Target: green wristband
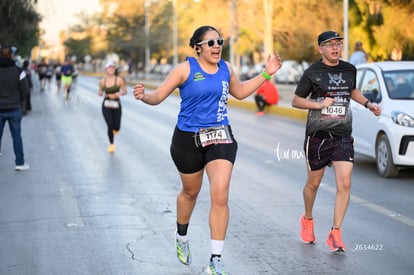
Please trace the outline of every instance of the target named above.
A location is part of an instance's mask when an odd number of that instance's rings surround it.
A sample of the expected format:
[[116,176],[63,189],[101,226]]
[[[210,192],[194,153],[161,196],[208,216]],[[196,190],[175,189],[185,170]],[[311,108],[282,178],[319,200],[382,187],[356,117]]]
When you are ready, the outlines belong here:
[[266,80],[270,80],[271,79],[271,75],[269,75],[264,69],[261,74]]

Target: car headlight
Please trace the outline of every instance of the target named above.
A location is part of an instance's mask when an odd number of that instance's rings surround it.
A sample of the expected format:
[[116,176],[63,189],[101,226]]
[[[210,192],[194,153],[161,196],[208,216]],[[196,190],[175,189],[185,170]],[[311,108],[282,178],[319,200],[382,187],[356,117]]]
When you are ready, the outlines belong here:
[[409,127],[413,127],[414,129],[414,118],[407,114],[403,112],[397,111],[395,111],[391,114],[393,122],[399,125]]

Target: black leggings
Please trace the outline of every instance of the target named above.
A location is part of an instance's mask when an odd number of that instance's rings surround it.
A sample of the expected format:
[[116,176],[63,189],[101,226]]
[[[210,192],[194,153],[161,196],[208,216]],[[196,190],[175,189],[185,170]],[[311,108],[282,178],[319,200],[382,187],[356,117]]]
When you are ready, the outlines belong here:
[[107,133],[108,135],[109,141],[112,145],[114,142],[114,132],[112,131],[120,131],[122,110],[120,102],[119,103],[119,108],[115,109],[113,108],[109,108],[105,107],[102,103],[102,112],[105,120],[108,127]]
[[266,102],[266,101],[264,97],[261,95],[255,95],[255,101],[259,111],[264,111],[265,107],[270,105]]

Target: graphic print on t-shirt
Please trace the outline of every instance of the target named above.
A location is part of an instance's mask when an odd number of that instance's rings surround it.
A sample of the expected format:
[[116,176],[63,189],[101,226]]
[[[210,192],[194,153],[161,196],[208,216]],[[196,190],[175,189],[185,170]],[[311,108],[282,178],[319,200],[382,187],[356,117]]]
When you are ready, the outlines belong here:
[[[339,135],[344,135],[352,133],[352,115],[349,106],[352,91],[355,87],[355,81],[356,71],[351,65],[345,62],[341,62],[338,66],[331,67],[319,62],[310,67],[305,77],[309,82],[304,83],[304,87],[308,87],[309,95],[311,99],[317,102],[321,102],[327,98],[331,98],[335,100],[331,106],[320,109],[311,109],[308,114],[307,129],[307,133],[313,133],[320,130],[330,132]],[[304,95],[305,90],[299,90],[299,95]]]

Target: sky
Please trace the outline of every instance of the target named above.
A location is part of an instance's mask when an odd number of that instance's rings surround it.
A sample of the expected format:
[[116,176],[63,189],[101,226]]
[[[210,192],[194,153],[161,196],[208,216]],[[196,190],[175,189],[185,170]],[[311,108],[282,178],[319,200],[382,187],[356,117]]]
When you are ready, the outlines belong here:
[[55,45],[59,44],[59,34],[61,30],[65,30],[69,27],[79,22],[78,16],[76,16],[79,12],[84,11],[88,14],[92,14],[96,12],[100,11],[99,0],[69,0],[71,1],[63,0],[38,0],[38,11],[43,17],[41,28],[45,30],[45,34],[42,38],[50,45]]

